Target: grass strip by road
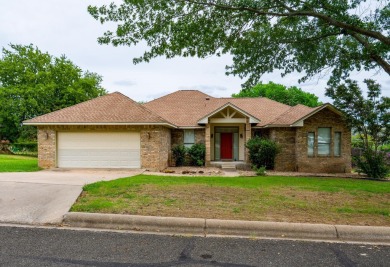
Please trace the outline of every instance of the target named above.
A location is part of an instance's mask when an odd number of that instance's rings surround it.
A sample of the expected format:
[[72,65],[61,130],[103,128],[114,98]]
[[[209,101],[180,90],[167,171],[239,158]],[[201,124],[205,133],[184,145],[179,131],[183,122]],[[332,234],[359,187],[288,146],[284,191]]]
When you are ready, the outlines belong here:
[[32,172],[40,170],[38,166],[38,161],[36,157],[23,156],[15,155],[6,155],[0,154],[0,172]]
[[228,219],[272,221],[341,224],[360,225],[375,225],[390,226],[390,183],[386,182],[354,179],[301,177],[280,177],[276,176],[256,177],[183,177],[141,175],[107,182],[99,182],[84,186],[84,191],[70,211],[160,216],[189,217]]

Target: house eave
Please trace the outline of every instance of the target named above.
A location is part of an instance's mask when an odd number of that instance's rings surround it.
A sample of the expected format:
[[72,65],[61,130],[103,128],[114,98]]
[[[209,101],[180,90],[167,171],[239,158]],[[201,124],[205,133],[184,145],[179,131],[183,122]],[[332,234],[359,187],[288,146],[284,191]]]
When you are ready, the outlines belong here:
[[65,125],[113,125],[111,126],[118,125],[128,125],[141,126],[146,125],[161,126],[165,126],[174,128],[178,128],[178,127],[172,124],[168,123],[162,123],[158,122],[154,123],[146,122],[142,123],[142,122],[133,123],[125,122],[88,122],[37,122],[36,123],[32,122],[24,122],[21,124],[25,125],[38,126],[44,126]]
[[178,126],[175,128],[180,129],[203,129],[206,127],[204,126]]

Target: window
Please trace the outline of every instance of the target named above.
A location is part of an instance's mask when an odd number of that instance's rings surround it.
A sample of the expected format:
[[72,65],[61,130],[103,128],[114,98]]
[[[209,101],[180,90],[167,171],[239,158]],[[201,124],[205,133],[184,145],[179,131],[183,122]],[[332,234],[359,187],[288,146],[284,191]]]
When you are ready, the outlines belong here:
[[335,132],[334,135],[334,156],[341,156],[341,132]]
[[184,146],[188,148],[190,148],[193,144],[194,146],[195,141],[195,137],[194,130],[184,130]]
[[323,156],[329,156],[331,153],[331,128],[318,128],[318,155]]
[[258,131],[255,130],[253,134],[254,137],[262,137],[261,132],[257,130]]
[[315,136],[314,132],[309,132],[307,136],[307,141],[308,149],[307,154],[308,152],[308,156],[314,156],[314,146]]
[[328,127],[318,127],[317,134],[314,132],[307,132],[307,154],[309,157],[320,156],[332,156],[337,157],[341,156],[341,146],[342,132],[332,132],[332,128]]

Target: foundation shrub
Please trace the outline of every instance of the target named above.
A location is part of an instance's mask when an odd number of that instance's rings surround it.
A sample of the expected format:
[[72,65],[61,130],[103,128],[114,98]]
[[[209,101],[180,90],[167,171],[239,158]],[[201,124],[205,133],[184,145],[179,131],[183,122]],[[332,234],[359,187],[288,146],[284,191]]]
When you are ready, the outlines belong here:
[[172,155],[174,159],[175,163],[175,166],[183,166],[185,162],[186,158],[187,148],[183,145],[175,145],[177,146],[173,146],[172,151]]
[[188,154],[190,158],[190,165],[195,166],[204,166],[205,162],[205,159],[206,149],[205,145],[201,143],[199,143],[192,145],[188,150]]
[[261,138],[256,136],[256,137],[250,139],[246,144],[246,146],[249,150],[249,157],[254,169],[258,169],[264,167],[269,170],[271,170],[274,168],[275,158],[278,153],[279,153],[280,149],[277,143],[269,139]]

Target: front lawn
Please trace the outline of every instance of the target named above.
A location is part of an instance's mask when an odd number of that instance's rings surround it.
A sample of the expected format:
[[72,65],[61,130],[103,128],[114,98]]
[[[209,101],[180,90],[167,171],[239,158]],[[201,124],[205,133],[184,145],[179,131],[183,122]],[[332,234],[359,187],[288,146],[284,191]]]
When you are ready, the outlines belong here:
[[31,172],[41,170],[38,166],[38,161],[36,157],[21,156],[15,155],[8,155],[0,154],[0,172]]
[[138,176],[86,185],[82,194],[70,211],[162,216],[192,217],[230,219],[297,222],[367,225],[381,225],[390,226],[390,183],[377,181],[349,179],[285,177],[182,177],[138,175]]

